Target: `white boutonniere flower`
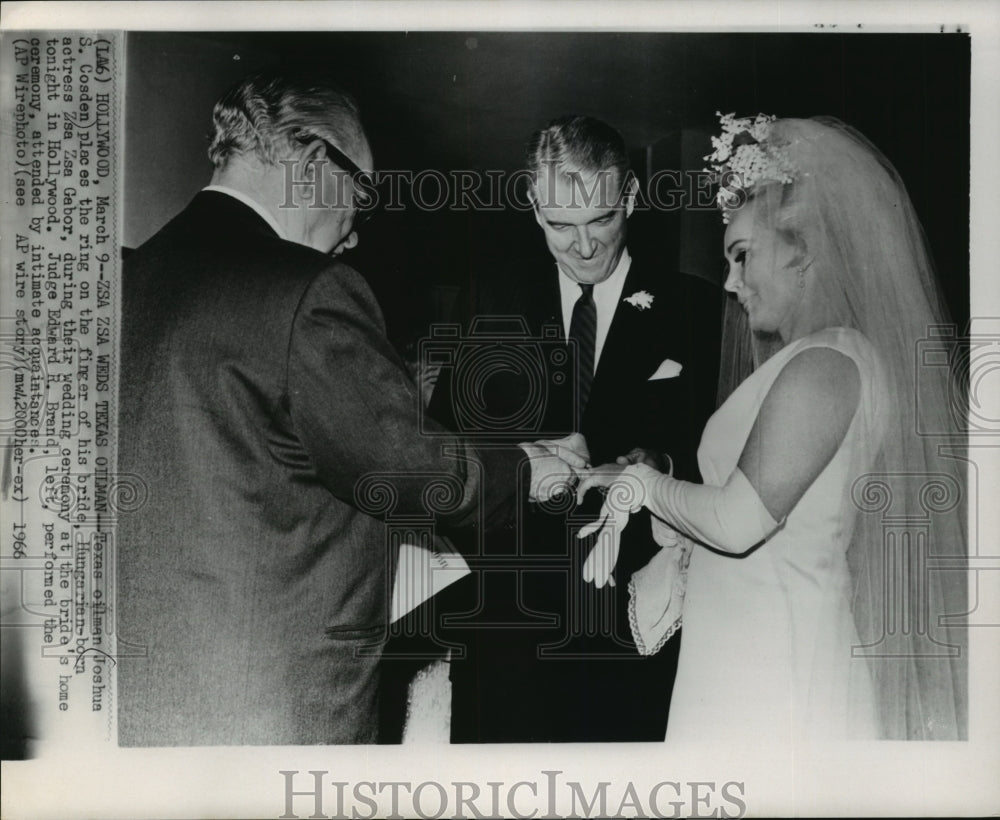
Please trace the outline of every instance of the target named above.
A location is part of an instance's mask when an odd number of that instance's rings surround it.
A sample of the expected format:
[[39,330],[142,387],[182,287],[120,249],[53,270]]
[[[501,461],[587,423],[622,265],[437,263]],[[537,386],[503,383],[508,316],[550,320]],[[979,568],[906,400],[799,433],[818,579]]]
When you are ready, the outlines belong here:
[[640,310],[645,310],[651,307],[654,299],[653,295],[647,291],[641,290],[622,300]]

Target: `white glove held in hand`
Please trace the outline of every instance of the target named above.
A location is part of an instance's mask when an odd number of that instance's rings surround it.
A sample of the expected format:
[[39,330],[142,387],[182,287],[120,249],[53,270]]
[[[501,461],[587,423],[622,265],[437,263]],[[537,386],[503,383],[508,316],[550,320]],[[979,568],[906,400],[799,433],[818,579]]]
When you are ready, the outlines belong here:
[[778,527],[745,475],[737,467],[723,488],[675,480],[641,463],[627,468],[611,482],[599,517],[580,531],[579,539],[601,530],[597,543],[586,560],[583,569],[584,580],[601,587],[614,581],[611,575],[619,556],[621,531],[627,526],[630,514],[645,506],[661,521],[654,520],[653,529],[657,542],[666,547],[677,542],[670,528],[689,535],[704,544],[734,554],[744,553],[770,536]]
[[[645,491],[642,480],[632,473],[634,466],[625,470],[608,485],[607,492],[600,514],[596,520],[582,528],[577,537],[582,538],[600,530],[597,541],[584,563],[582,576],[586,582],[593,582],[598,588],[615,584],[612,574],[618,560],[621,533],[627,525],[631,513],[639,510],[643,505]],[[653,473],[657,471],[645,467]]]

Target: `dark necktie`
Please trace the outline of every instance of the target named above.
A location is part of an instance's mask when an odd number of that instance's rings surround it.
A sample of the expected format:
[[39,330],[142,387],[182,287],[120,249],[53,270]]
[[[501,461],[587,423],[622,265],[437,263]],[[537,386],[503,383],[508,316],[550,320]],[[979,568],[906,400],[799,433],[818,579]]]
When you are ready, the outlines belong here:
[[578,364],[578,411],[581,415],[588,401],[594,373],[595,364],[597,315],[595,303],[593,299],[594,284],[580,284],[582,293],[574,305],[570,326],[570,338],[576,341]]

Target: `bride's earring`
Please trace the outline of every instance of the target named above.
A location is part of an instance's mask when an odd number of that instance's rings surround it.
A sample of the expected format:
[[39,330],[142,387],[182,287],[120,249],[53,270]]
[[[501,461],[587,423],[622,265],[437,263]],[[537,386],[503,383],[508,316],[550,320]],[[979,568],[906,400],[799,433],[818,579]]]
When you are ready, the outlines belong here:
[[813,260],[811,258],[806,264],[798,268],[797,269],[797,277],[798,275],[797,283],[799,288],[805,288],[805,280],[804,275],[806,271],[811,265]]

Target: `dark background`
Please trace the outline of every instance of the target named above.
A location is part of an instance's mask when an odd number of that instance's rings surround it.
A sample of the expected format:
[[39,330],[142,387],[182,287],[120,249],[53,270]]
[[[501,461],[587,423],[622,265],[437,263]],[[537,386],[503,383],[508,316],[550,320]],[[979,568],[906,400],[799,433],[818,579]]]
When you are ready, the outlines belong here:
[[[888,156],[905,180],[927,235],[953,319],[963,328],[969,317],[969,98],[970,38],[963,34],[707,34],[480,32],[416,33],[133,33],[128,36],[125,246],[137,247],[178,211],[212,174],[205,152],[213,102],[232,83],[248,72],[273,64],[310,63],[334,73],[359,100],[378,169],[517,170],[523,167],[523,146],[530,133],[562,113],[585,113],[604,119],[623,132],[641,180],[657,168],[699,169],[717,127],[716,110],[750,116],[760,111],[785,116],[833,115],[858,128]],[[344,258],[368,278],[385,308],[391,337],[401,346],[425,333],[428,322],[446,318],[456,290],[471,277],[517,264],[517,258],[544,250],[541,233],[530,212],[464,212],[408,208],[401,213],[384,213],[363,230],[358,248]],[[716,213],[636,213],[631,222],[630,244],[654,249],[663,257],[665,274],[677,269],[718,282],[722,276],[722,225]]]

